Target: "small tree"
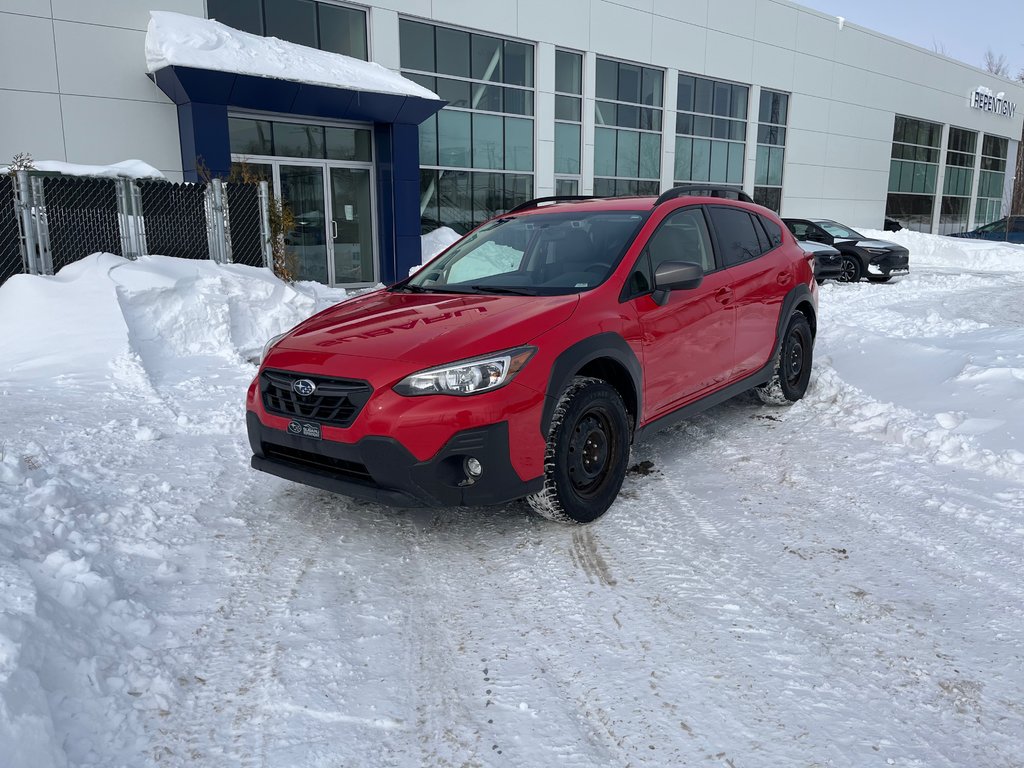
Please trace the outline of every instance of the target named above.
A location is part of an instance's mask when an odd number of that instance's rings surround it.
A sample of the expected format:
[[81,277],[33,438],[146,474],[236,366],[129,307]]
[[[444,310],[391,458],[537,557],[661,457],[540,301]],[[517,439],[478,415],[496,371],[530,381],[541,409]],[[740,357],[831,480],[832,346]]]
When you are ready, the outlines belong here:
[[24,170],[26,171],[35,170],[34,160],[29,152],[19,152],[14,155],[9,165],[8,169],[9,175],[15,175],[16,172]]

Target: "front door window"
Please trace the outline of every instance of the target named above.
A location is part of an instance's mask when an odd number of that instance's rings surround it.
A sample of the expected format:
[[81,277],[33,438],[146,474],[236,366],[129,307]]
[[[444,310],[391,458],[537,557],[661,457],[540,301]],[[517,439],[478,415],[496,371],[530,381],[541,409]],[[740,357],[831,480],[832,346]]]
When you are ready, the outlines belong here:
[[286,266],[294,279],[330,283],[327,258],[327,215],[324,188],[324,167],[318,166],[282,165],[280,167],[280,189],[282,198],[290,208],[294,217],[294,226],[291,232],[285,235]]
[[371,199],[371,175],[369,169],[346,168],[332,167],[330,171],[331,185],[331,239],[333,243],[334,282],[341,284],[371,282],[375,281],[373,251],[373,221]]

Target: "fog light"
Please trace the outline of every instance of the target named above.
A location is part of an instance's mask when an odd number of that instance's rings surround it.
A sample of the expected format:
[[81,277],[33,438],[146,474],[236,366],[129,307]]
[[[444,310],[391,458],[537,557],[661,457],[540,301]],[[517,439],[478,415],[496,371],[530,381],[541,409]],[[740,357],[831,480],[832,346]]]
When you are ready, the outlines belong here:
[[468,476],[474,479],[478,478],[482,473],[482,466],[479,460],[473,457],[468,457],[465,461],[465,469]]

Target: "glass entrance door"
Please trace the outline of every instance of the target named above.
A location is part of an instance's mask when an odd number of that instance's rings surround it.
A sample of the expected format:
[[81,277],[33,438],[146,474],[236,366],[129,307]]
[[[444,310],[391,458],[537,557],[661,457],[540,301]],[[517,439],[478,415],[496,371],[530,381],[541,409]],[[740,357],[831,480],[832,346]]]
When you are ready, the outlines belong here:
[[285,235],[286,266],[293,279],[314,281],[328,284],[332,281],[328,269],[328,220],[325,191],[325,169],[323,165],[292,165],[280,164],[280,196],[288,205],[294,217],[293,231]]
[[373,220],[370,170],[365,168],[330,167],[330,237],[333,244],[334,283],[370,283],[376,281],[373,241]]

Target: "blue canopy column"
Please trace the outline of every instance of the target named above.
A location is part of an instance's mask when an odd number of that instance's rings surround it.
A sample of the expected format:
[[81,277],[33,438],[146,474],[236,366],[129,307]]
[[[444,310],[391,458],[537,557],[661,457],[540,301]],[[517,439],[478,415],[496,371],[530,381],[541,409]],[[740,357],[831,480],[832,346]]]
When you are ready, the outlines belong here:
[[230,174],[231,154],[228,128],[228,109],[241,109],[297,116],[373,123],[379,256],[382,282],[392,282],[405,276],[411,267],[420,263],[419,160],[418,125],[446,105],[442,100],[296,82],[273,78],[180,66],[167,66],[149,75],[177,107],[183,171],[187,181],[199,181],[199,168],[205,166],[213,176],[222,177]]

